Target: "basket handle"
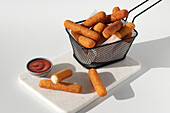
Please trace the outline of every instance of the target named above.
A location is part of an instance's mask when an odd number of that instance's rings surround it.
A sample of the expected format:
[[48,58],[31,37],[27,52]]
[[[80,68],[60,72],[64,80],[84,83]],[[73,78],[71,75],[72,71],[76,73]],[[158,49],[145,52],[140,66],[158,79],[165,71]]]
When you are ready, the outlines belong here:
[[[150,0],[146,0],[136,6],[130,10],[129,9],[129,13],[136,9],[145,3],[149,1]],[[128,15],[125,20],[126,22],[128,18]]]
[[141,12],[139,13],[133,18],[132,23],[134,23],[134,20],[135,22],[136,17],[140,16],[140,15],[148,10],[163,0],[160,0],[156,2]]

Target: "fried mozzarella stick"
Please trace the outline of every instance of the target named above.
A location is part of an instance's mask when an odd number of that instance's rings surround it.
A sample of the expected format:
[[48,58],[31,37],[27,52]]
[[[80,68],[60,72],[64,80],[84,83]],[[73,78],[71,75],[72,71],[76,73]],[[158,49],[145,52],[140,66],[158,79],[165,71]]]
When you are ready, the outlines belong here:
[[109,38],[109,37],[113,35],[111,34],[113,34],[120,29],[121,29],[121,28],[123,25],[124,24],[120,21],[115,21],[115,22],[111,24],[104,29],[103,33],[102,33],[105,38]]
[[[123,39],[127,39],[132,37],[132,32],[131,32],[124,37],[123,38]],[[130,40],[126,40],[126,42],[130,43],[134,40],[132,39],[128,39]]]
[[117,32],[113,34],[115,35],[119,38],[121,39],[127,35],[131,32],[132,32],[132,31],[135,27],[135,25],[131,22],[128,23]]
[[91,81],[96,91],[100,97],[102,97],[106,95],[107,93],[106,89],[103,84],[96,70],[92,68],[92,69],[89,70],[88,73]]
[[93,40],[89,38],[79,34],[73,31],[71,31],[71,33],[80,45],[87,48],[93,48],[96,44],[97,43]]
[[107,26],[103,23],[100,22],[96,24],[93,28],[93,30],[101,34],[105,28]]
[[79,43],[83,46],[87,48],[93,48],[96,44],[97,43],[93,40],[84,36],[80,36],[78,40]]
[[[111,43],[118,41],[122,39],[130,33],[135,27],[136,26],[132,23],[130,22],[128,23],[118,31],[116,32],[108,39],[101,45],[103,45]],[[125,41],[129,43],[128,41],[131,41],[129,40]]]
[[53,83],[56,84],[67,78],[68,78],[72,76],[72,70],[70,69],[65,69],[63,70],[58,72],[52,75],[51,76],[50,78]]
[[101,11],[97,13],[96,14],[89,18],[84,22],[81,24],[84,26],[88,28],[89,28],[104,20],[105,20],[106,16],[105,12]]
[[100,34],[96,32],[85,27],[75,23],[69,20],[67,20],[64,22],[64,26],[67,28],[72,30],[73,31],[83,35],[94,40],[94,41],[98,41],[100,38]]
[[71,30],[71,33],[78,43],[78,40],[81,35],[80,34],[75,32]]
[[69,92],[76,93],[80,93],[82,90],[82,86],[78,84],[70,83],[62,82],[55,84],[53,84],[51,80],[44,79],[39,82],[39,87],[48,89],[59,90]]
[[123,19],[123,18],[127,17],[129,13],[128,12],[128,11],[124,9],[122,10],[121,10],[115,13],[111,14],[111,20],[110,18],[111,22],[112,22]]
[[114,7],[112,11],[112,13],[115,13],[121,10],[120,9],[119,7]]
[[[110,15],[106,15],[106,18],[104,23],[108,23],[107,24],[111,23],[111,13]],[[117,12],[120,11],[119,7],[114,7],[112,11],[112,14]]]

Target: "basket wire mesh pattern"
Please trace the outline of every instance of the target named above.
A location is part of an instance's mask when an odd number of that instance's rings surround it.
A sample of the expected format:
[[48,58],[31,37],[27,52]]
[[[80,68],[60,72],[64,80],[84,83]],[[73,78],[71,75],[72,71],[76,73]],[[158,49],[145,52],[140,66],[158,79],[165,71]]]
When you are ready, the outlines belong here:
[[[73,50],[73,55],[76,60],[84,67],[88,69],[91,68],[97,68],[105,66],[110,64],[115,63],[124,59],[125,59],[128,52],[134,40],[138,34],[138,32],[134,29],[132,32],[132,38],[130,38],[118,41],[108,44],[99,46],[92,48],[86,48],[80,45],[74,38],[71,34],[70,32],[71,31],[66,28],[66,32],[68,33],[69,37]],[[158,1],[149,7],[138,14],[133,18],[132,22],[134,22],[135,18],[143,13],[147,10],[149,9],[161,1],[162,0],[160,0]],[[143,4],[149,0],[147,0],[130,10],[130,12],[132,11]],[[79,24],[80,24],[86,20],[81,20],[83,21],[75,22]],[[123,23],[127,23],[127,18],[124,20],[122,20]]]
[[[92,48],[86,48],[80,45],[74,38],[70,33],[70,30],[66,29],[66,30],[69,35],[70,41],[72,45],[73,51],[73,55],[78,62],[83,66],[86,68],[98,68],[112,63],[120,61],[124,59],[125,59],[126,55],[129,50],[130,46],[132,45],[133,41],[137,35],[138,34],[136,30],[133,30],[133,33],[132,38],[127,39],[118,41],[113,43],[108,44],[99,46]],[[81,22],[77,22],[77,23],[81,23],[84,21],[79,21]],[[129,40],[131,41],[128,41]]]

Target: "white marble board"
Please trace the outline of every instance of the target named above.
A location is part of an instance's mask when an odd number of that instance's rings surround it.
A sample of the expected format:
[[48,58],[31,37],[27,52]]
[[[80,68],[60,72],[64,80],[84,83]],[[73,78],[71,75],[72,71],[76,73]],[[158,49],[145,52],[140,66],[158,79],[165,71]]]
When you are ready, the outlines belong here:
[[[19,80],[22,85],[33,93],[50,106],[54,108],[58,113],[74,113],[78,111],[99,97],[95,91],[90,81],[88,74],[88,69],[86,69],[79,64],[73,57],[73,56],[71,51],[60,56],[56,57],[53,61],[54,66],[52,70],[47,76],[43,77],[35,77],[28,73],[29,72],[24,72],[18,76]],[[97,69],[98,72],[103,83],[107,90],[108,91],[126,79],[131,76],[139,70],[140,70],[141,66],[140,62],[139,62],[132,58],[128,56],[123,61],[113,64]],[[82,93],[78,94],[60,91],[55,90],[45,89],[39,87],[39,81],[42,79],[49,79],[50,75],[59,71],[66,68],[70,68],[73,72],[73,76],[65,80],[65,81],[75,83],[82,85],[83,88]]]

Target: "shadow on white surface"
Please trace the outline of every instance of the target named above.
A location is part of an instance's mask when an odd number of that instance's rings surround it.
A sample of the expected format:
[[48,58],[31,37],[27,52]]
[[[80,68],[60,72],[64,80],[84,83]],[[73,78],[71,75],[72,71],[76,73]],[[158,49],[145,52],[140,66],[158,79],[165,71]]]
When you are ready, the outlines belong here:
[[[132,98],[136,95],[130,85],[131,81],[132,82],[141,76],[146,72],[152,68],[169,68],[170,66],[170,60],[167,60],[170,58],[170,54],[169,50],[170,46],[169,41],[170,43],[170,36],[168,37],[167,37],[156,40],[140,43],[134,44],[131,49],[128,55],[133,57],[137,59],[141,62],[142,66],[140,71],[127,79],[127,80],[121,83],[111,90],[109,92],[107,96],[103,98],[99,98],[95,101],[90,104],[81,110],[76,113],[82,113],[90,111],[92,109],[98,105],[111,96],[114,95],[114,97],[118,100],[123,100]],[[102,111],[100,112],[102,113]]]
[[88,74],[84,72],[78,72],[74,73],[74,75],[72,77],[68,78],[65,80],[63,80],[70,83],[74,83],[79,84],[82,86],[83,86],[82,91],[81,93],[85,94],[86,93],[93,93],[95,91],[93,87],[89,78]]
[[[80,84],[82,87],[83,85],[82,93],[91,93],[95,92],[94,88],[89,78],[89,77],[88,73],[82,72],[76,72],[76,69],[74,65],[67,63],[61,63],[63,64],[58,64],[53,66],[53,68],[50,73],[49,72],[47,76],[44,77],[49,78],[50,78],[51,75],[60,71],[64,69],[68,69],[67,68],[72,70],[73,72],[73,73],[72,77],[68,78],[65,80],[64,81],[66,82]],[[110,85],[116,81],[116,80],[112,74],[113,73],[107,72],[101,72],[103,73],[99,73],[101,80],[104,81],[103,83],[105,87],[109,86]]]
[[[83,86],[82,93],[91,93],[95,92],[95,90],[89,78],[89,77],[88,73],[82,72],[77,72],[73,74],[73,76],[63,81],[65,81],[71,83],[75,83],[79,84]],[[105,87],[106,87],[110,85],[114,82],[116,81],[112,74],[113,73],[107,72],[101,72],[103,73],[99,73],[101,80],[104,81],[103,83]]]
[[113,93],[114,97],[118,100],[123,100],[133,98],[135,95],[133,90],[130,85],[131,84],[127,84],[125,85],[124,85],[118,89],[118,90]]
[[123,67],[135,66],[139,66],[141,64],[139,62],[133,61],[133,59],[131,57],[127,56],[126,59],[126,61],[132,61],[130,62],[122,63],[124,62],[120,63],[122,62],[115,63],[107,66],[101,67],[104,68],[110,68]]
[[63,64],[58,64],[53,66],[52,70],[44,77],[46,78],[50,78],[51,75],[56,73],[64,69],[71,69],[73,72],[74,74],[76,70],[75,66],[71,65],[73,64],[67,63],[61,63]]

